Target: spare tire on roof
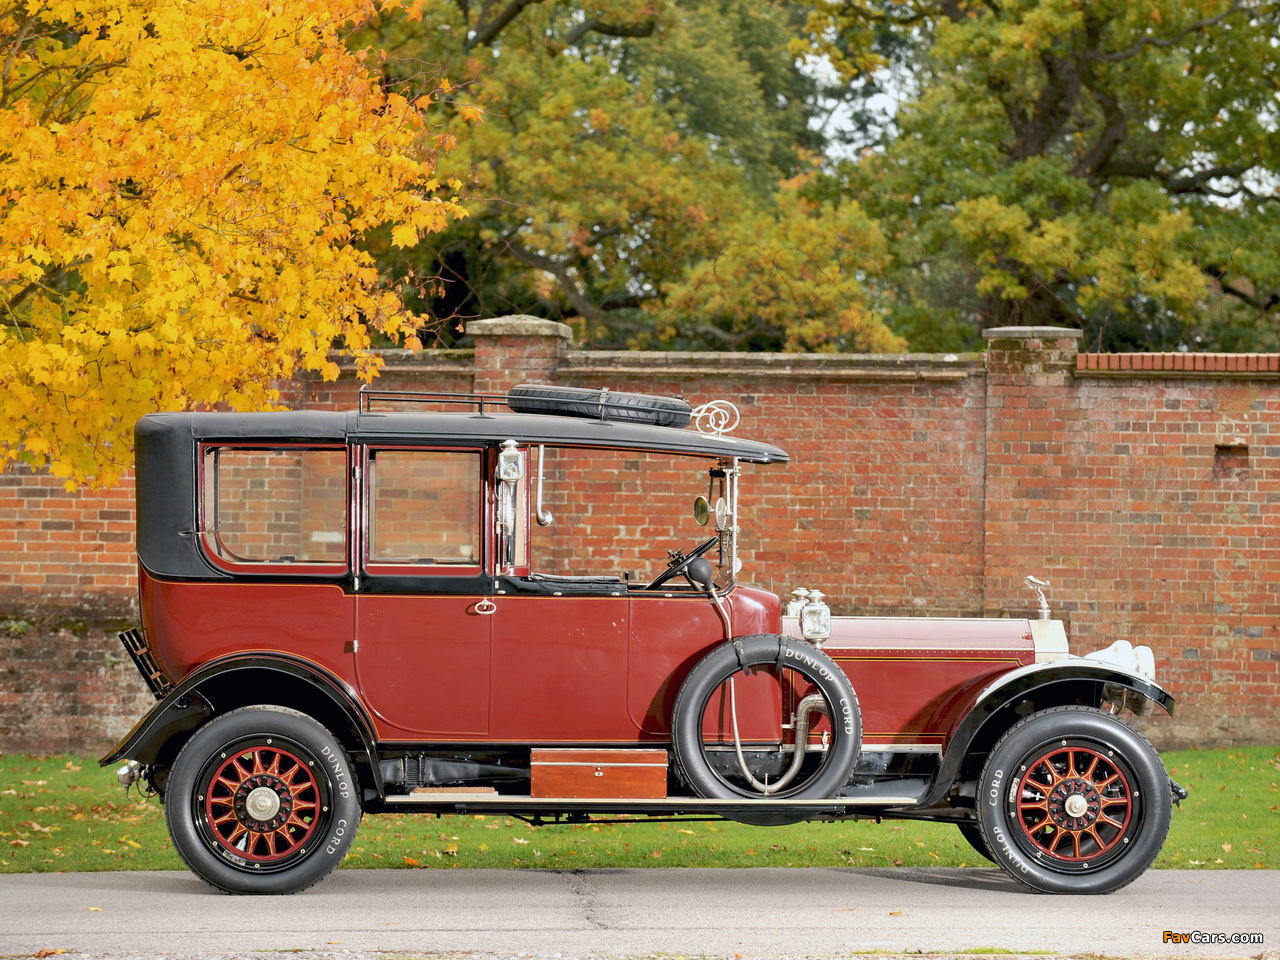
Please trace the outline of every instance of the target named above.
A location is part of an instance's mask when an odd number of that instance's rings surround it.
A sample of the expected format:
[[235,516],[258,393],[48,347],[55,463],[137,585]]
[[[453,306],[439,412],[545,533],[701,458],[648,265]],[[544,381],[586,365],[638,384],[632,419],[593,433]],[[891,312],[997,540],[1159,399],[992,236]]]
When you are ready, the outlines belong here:
[[692,409],[684,399],[613,391],[607,388],[598,389],[556,386],[545,384],[523,384],[508,390],[506,401],[509,408],[515,412],[559,415],[649,424],[681,428],[691,423]]

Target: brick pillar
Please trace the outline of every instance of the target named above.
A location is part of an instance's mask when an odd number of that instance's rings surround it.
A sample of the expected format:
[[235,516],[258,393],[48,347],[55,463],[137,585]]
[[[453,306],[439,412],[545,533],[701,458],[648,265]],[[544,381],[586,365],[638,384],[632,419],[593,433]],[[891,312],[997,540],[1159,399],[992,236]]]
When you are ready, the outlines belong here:
[[483,394],[503,394],[513,385],[527,382],[554,383],[560,366],[567,352],[572,333],[568,325],[524,315],[513,315],[499,318],[467,322],[465,330],[475,341],[474,366],[474,391]]
[[1052,327],[1001,327],[983,332],[988,342],[986,369],[986,471],[984,509],[985,568],[983,590],[986,615],[1036,616],[1037,599],[1021,580],[1030,573],[1052,582],[1050,597],[1055,616],[1067,620],[1072,606],[1081,599],[1074,585],[1064,581],[1079,577],[1072,539],[1080,534],[1073,511],[1071,484],[1061,483],[1078,452],[1070,441],[1072,423],[1084,416],[1075,390],[1074,373],[1081,330]]

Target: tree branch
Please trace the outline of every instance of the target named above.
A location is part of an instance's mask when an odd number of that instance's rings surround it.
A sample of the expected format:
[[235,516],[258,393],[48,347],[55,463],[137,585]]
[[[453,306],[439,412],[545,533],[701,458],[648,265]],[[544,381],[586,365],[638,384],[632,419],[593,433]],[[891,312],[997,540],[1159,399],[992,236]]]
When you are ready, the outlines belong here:
[[52,286],[64,278],[67,274],[90,261],[92,257],[82,256],[51,270],[46,270],[45,274],[38,280],[32,281],[0,305],[0,311],[10,316],[14,316],[17,309],[36,292],[42,290],[50,292]]
[[509,240],[506,245],[512,254],[527,265],[544,271],[556,278],[572,306],[583,316],[593,320],[603,321],[608,314],[589,301],[570,276],[565,265],[551,258],[533,252],[514,241]]
[[[1079,160],[1072,172],[1075,176],[1094,177],[1107,165],[1124,139],[1126,131],[1126,117],[1117,99],[1097,79],[1092,61],[1086,56],[1079,68],[1080,81],[1102,108],[1104,120],[1102,131],[1095,143]],[[1093,42],[1088,49],[1096,49],[1096,44],[1100,38],[1100,25],[1091,24],[1087,32]]]
[[[484,22],[483,11],[481,21],[477,26],[475,33],[466,45],[467,49],[491,43],[505,27],[517,17],[526,8],[543,0],[512,0],[509,4],[491,20]],[[488,3],[484,7],[487,12]]]
[[1221,177],[1239,177],[1249,170],[1252,165],[1233,165],[1235,166],[1215,167],[1200,171],[1184,177],[1175,178],[1171,175],[1165,179],[1165,188],[1171,194],[1193,194],[1211,193],[1221,196],[1234,196],[1235,192],[1224,194],[1207,186],[1207,181]]
[[1240,289],[1230,284],[1226,278],[1226,271],[1222,268],[1211,265],[1203,268],[1203,272],[1217,281],[1223,293],[1234,297],[1251,306],[1264,312],[1280,305],[1280,293],[1273,292],[1264,300],[1256,295]]
[[1093,55],[1096,59],[1107,62],[1127,59],[1137,55],[1147,46],[1152,46],[1165,48],[1173,46],[1180,42],[1191,33],[1215,25],[1235,13],[1245,12],[1251,15],[1259,12],[1258,8],[1249,6],[1239,2],[1233,2],[1225,11],[1218,15],[1195,21],[1171,37],[1159,38],[1149,34],[1144,36],[1135,44],[1127,49],[1107,54],[1097,53]]
[[565,44],[571,46],[575,45],[588,33],[593,31],[609,36],[635,38],[648,37],[652,35],[656,27],[656,22],[652,19],[637,25],[613,25],[605,23],[594,17],[588,17],[567,34],[564,39]]
[[700,336],[708,340],[715,341],[728,346],[733,349],[737,349],[758,335],[765,333],[778,333],[775,329],[765,324],[759,315],[753,314],[751,327],[738,332],[728,331],[709,323],[698,323],[693,326],[694,331]]

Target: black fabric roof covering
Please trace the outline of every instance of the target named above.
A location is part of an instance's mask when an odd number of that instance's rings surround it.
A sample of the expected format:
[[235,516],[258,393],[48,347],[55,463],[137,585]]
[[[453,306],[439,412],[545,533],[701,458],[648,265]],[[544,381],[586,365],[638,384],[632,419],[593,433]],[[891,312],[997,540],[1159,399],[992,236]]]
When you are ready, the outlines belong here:
[[183,579],[219,579],[229,576],[203,559],[196,534],[198,466],[194,452],[196,441],[244,441],[390,443],[409,445],[470,445],[499,443],[509,438],[526,445],[569,446],[656,452],[709,457],[733,457],[753,463],[786,463],[788,454],[773,445],[739,438],[702,435],[694,430],[560,416],[509,413],[292,411],[265,413],[160,413],[144,416],[135,427],[136,452],[137,542],[140,563],[154,575]]

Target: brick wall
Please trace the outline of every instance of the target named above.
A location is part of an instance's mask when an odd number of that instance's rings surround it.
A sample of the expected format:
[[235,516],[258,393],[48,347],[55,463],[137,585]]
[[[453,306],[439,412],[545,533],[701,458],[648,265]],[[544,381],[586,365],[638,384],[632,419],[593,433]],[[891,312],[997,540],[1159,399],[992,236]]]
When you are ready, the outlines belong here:
[[[1160,744],[1280,742],[1280,552],[1274,534],[1280,508],[1280,369],[1275,356],[1079,354],[1071,331],[1031,328],[991,331],[987,355],[889,356],[586,352],[569,349],[568,328],[545,321],[507,318],[471,325],[477,350],[412,356],[391,350],[376,389],[500,393],[515,382],[538,381],[734,401],[743,414],[738,433],[776,442],[793,456],[787,467],[748,467],[743,482],[743,578],[784,593],[799,584],[821,587],[838,613],[1034,616],[1035,598],[1020,582],[1030,572],[1052,581],[1051,600],[1080,652],[1124,638],[1154,647],[1162,677],[1179,699],[1178,715],[1146,724]],[[96,749],[137,718],[148,698],[104,630],[107,618],[133,618],[132,487],[69,495],[52,479],[18,471],[0,475],[0,622],[0,653],[7,667],[0,685],[0,748],[9,750]],[[549,462],[547,504],[557,523],[531,531],[535,556],[556,572],[653,572],[669,545],[689,545],[703,532],[688,520],[689,483],[676,466],[644,456],[601,459],[573,453]],[[345,377],[333,384],[299,380],[286,393],[292,406],[342,410],[356,405],[359,383]]]

